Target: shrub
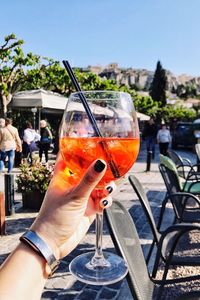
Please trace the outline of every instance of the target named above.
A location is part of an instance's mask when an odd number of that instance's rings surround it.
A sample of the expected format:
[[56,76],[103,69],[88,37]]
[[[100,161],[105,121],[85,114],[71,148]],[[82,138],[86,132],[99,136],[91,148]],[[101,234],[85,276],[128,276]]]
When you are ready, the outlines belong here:
[[20,169],[21,173],[17,176],[17,190],[20,192],[29,192],[34,190],[38,190],[42,193],[45,193],[48,187],[50,182],[53,175],[53,165],[51,166],[42,165],[41,163],[37,162],[33,165],[30,165],[26,163],[21,164]]

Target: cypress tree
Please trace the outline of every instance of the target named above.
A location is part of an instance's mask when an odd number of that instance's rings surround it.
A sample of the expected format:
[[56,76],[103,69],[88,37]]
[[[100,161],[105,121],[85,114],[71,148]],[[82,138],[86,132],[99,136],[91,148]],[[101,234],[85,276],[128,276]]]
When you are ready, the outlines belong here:
[[166,73],[165,69],[163,69],[160,61],[158,61],[157,64],[153,80],[150,87],[150,95],[154,101],[155,101],[159,102],[160,106],[163,107],[166,105],[166,96],[167,80]]

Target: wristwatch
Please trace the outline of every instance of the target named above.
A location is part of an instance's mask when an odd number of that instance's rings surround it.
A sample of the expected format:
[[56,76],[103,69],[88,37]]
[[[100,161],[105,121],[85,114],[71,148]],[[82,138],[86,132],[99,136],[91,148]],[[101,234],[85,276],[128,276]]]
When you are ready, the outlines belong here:
[[45,259],[51,270],[51,274],[48,276],[51,276],[56,270],[58,268],[59,262],[54,255],[52,250],[51,249],[46,243],[46,242],[42,240],[42,239],[36,232],[29,230],[28,230],[20,237],[20,241],[31,247],[33,249],[42,257]]

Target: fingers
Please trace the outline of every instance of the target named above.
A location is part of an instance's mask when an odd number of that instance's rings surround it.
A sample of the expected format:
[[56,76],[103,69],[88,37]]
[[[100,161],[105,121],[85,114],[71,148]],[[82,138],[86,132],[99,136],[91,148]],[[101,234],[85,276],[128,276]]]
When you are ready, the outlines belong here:
[[100,200],[98,205],[97,205],[99,212],[101,212],[106,208],[110,207],[111,206],[113,201],[111,195],[114,191],[116,188],[116,186],[114,182],[110,182],[110,184],[106,186],[105,190],[106,190],[108,194],[103,198]]
[[77,195],[80,194],[80,196],[84,197],[85,196],[89,196],[94,188],[95,188],[104,175],[106,171],[106,165],[105,161],[101,160],[97,160],[91,164],[83,178],[77,187],[76,190]]
[[110,194],[114,192],[116,188],[116,185],[113,181],[109,183],[110,184],[106,186],[106,189],[108,192]]
[[101,200],[99,204],[102,209],[104,209],[110,207],[112,204],[112,197],[111,196],[107,196],[107,197]]
[[98,213],[102,213],[104,209],[110,207],[112,204],[112,197],[107,195],[107,196],[100,199],[101,200],[94,198],[93,201],[90,197],[89,203],[88,201],[86,212],[85,210],[85,216],[89,217],[90,216],[94,216],[94,214]]

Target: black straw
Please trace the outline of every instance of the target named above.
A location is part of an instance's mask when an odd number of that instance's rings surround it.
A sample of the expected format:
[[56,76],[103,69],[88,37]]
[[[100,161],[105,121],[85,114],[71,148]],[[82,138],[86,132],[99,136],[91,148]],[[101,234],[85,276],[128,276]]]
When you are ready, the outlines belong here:
[[80,92],[79,95],[80,98],[83,105],[85,109],[91,124],[92,124],[94,130],[97,136],[102,137],[101,133],[98,127],[95,119],[91,111],[86,98],[85,99],[85,95],[83,94],[79,84],[68,61],[65,61],[64,59],[63,63],[73,84],[76,90],[76,91]]
[[[63,63],[73,84],[77,92],[79,92],[79,96],[82,103],[85,109],[91,124],[92,124],[93,128],[97,137],[102,137],[102,135],[98,127],[95,119],[91,111],[86,98],[82,91],[78,82],[68,61],[64,60],[63,59]],[[102,146],[108,159],[108,163],[115,178],[119,178],[120,176],[119,172],[114,162],[108,149],[107,150],[107,145],[102,140]]]

